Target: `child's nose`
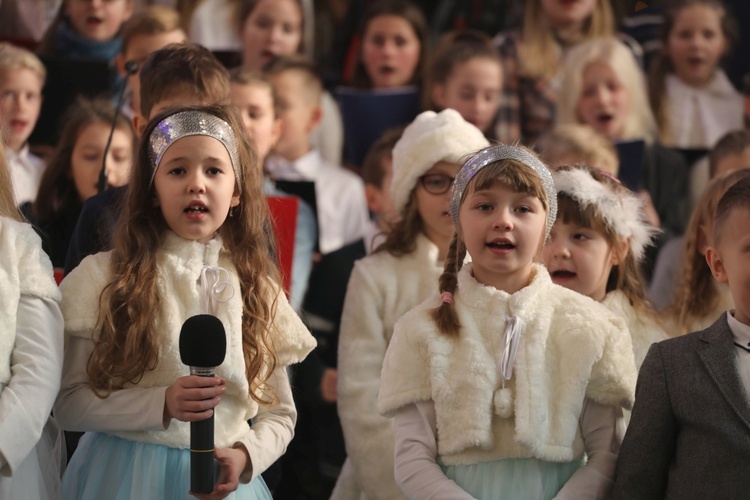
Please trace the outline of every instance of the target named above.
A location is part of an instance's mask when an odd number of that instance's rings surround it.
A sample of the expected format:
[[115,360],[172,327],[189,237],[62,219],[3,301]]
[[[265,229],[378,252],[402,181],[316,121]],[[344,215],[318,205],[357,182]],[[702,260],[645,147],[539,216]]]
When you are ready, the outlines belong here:
[[493,228],[508,231],[513,228],[513,223],[511,214],[509,210],[505,209],[499,209],[496,216],[494,220]]
[[190,192],[205,192],[205,181],[204,176],[200,173],[195,173],[190,175],[188,179],[188,187]]

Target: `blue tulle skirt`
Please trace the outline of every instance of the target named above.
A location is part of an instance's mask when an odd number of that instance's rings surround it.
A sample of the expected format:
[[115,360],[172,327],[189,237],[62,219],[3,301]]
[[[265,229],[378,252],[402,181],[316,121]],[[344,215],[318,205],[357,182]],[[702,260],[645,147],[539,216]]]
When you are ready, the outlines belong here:
[[[166,446],[128,440],[102,433],[86,433],[80,441],[63,477],[61,499],[66,500],[92,500],[195,499],[188,494],[190,486],[190,452],[186,449],[171,448]],[[240,484],[237,490],[225,498],[233,500],[273,500],[262,478],[258,477],[248,484]]]
[[561,463],[550,462],[529,458],[527,459],[505,459],[466,465],[440,466],[447,477],[453,480],[463,489],[475,498],[482,500],[552,499],[577,469],[583,465],[581,461]]

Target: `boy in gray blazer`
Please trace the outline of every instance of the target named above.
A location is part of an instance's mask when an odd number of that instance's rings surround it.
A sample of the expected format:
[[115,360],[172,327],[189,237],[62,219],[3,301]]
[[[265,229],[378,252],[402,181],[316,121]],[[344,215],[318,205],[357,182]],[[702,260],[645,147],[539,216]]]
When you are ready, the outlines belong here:
[[708,329],[652,345],[641,367],[632,417],[618,457],[615,482],[611,499],[631,499],[750,498],[750,337],[750,180],[746,179],[732,186],[719,201],[714,220],[714,242],[705,255],[715,279],[729,286],[736,308],[724,314]]

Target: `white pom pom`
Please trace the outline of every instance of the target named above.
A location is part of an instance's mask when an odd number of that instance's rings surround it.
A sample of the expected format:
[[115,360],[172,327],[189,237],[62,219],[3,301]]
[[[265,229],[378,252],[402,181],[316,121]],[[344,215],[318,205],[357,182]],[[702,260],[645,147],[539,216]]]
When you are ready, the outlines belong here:
[[502,418],[510,418],[513,414],[513,404],[512,393],[509,388],[502,388],[494,392],[494,399],[495,413]]

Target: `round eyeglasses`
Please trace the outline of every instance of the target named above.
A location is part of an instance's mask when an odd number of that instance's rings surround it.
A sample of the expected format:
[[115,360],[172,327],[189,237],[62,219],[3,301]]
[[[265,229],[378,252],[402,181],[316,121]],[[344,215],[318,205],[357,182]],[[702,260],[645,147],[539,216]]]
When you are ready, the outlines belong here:
[[435,195],[440,195],[448,192],[451,188],[455,178],[445,174],[426,174],[417,178],[422,187],[429,193]]

